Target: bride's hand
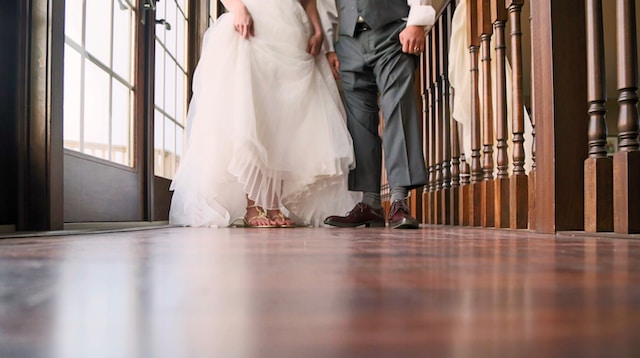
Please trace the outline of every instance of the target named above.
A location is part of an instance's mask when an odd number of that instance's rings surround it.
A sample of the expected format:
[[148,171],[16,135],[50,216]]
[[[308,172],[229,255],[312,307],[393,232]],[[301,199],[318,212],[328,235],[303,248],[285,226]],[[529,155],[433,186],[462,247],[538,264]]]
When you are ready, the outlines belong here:
[[245,6],[241,6],[238,10],[234,12],[234,17],[233,22],[235,30],[240,33],[243,38],[247,39],[251,36],[254,36],[254,26],[252,16],[248,10]]
[[315,56],[319,54],[321,49],[324,37],[324,35],[322,31],[314,33],[310,38],[308,42],[307,52],[312,55]]

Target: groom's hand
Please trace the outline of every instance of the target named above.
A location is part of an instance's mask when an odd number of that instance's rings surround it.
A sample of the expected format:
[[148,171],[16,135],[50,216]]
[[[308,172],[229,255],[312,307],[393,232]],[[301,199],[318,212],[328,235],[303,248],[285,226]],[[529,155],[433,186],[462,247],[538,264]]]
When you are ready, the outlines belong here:
[[328,52],[326,53],[326,57],[328,61],[334,77],[336,80],[340,80],[339,73],[340,63],[336,52],[331,51],[333,52]]
[[411,54],[418,55],[424,51],[425,45],[425,37],[424,28],[421,26],[408,26],[399,34],[399,39],[402,45],[402,51],[406,53]]

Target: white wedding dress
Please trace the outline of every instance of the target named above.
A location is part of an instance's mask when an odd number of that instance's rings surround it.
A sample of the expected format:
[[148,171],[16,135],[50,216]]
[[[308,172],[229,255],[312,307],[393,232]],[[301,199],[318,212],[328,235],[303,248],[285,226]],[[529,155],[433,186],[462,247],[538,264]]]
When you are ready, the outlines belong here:
[[254,20],[255,36],[245,40],[234,30],[232,14],[225,14],[206,32],[201,57],[194,75],[193,96],[188,110],[186,148],[171,186],[174,192],[170,212],[170,223],[175,225],[221,227],[229,226],[245,215],[246,194],[264,209],[280,207],[301,225],[319,225],[327,215],[342,214],[351,209],[357,200],[347,190],[347,172],[355,165],[351,140],[346,127],[345,114],[336,84],[324,55],[313,57],[305,51],[312,29],[304,10],[297,0],[244,0]]

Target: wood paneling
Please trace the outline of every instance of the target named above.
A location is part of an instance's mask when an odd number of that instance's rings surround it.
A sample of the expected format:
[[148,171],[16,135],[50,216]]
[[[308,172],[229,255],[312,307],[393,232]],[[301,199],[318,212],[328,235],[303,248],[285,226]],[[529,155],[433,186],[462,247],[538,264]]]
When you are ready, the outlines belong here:
[[140,191],[139,187],[138,174],[134,170],[110,163],[71,151],[66,151],[64,162],[65,183],[64,190],[64,213],[65,221],[69,223],[109,221],[140,221],[145,220],[140,200],[136,200]]

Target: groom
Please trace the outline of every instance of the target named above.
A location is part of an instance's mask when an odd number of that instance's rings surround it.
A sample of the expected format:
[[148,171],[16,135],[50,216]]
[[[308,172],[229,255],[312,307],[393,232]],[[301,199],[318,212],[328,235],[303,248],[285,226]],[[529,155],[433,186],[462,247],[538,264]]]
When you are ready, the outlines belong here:
[[[328,49],[327,56],[335,76],[340,78],[343,86],[348,128],[353,139],[356,162],[356,168],[349,174],[349,190],[363,192],[363,199],[345,216],[330,216],[325,219],[324,224],[341,227],[385,227],[385,218],[380,196],[383,144],[384,148],[384,158],[391,194],[391,206],[387,217],[390,228],[407,229],[418,229],[418,221],[411,215],[406,202],[408,190],[426,185],[427,180],[422,148],[422,141],[414,87],[415,73],[419,57],[425,46],[425,30],[434,24],[435,10],[430,6],[431,0],[337,0],[338,17],[320,9],[326,23],[331,18],[334,23],[326,27],[329,39],[339,20],[339,37],[334,50]],[[385,122],[381,140],[378,131],[380,108]]]

